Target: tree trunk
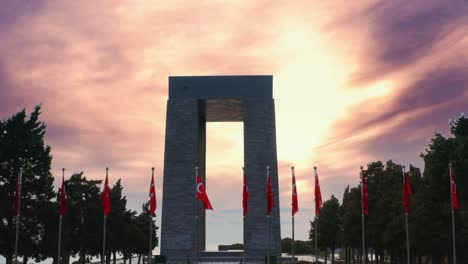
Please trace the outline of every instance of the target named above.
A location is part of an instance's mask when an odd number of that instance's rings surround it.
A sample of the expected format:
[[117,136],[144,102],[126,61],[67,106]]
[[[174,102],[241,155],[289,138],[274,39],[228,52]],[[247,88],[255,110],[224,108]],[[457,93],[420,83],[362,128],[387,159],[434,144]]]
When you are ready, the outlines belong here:
[[325,248],[325,264],[327,264],[328,258],[328,254],[326,246]]
[[110,264],[111,262],[111,252],[107,252],[106,255],[106,264]]
[[345,250],[344,255],[345,253],[344,259],[345,257],[345,264],[348,264],[348,258],[347,254],[348,252],[348,248],[346,247],[343,249]]
[[334,260],[335,260],[334,256],[335,252],[335,248],[332,248],[331,250],[332,254],[332,258],[331,263],[334,264]]
[[138,257],[138,263],[136,264],[140,264],[141,258],[141,254],[139,254]]
[[70,252],[67,252],[64,256],[63,258],[62,256],[62,264],[69,264],[70,262]]
[[6,264],[12,264],[13,256],[12,254],[7,254],[6,257]]
[[113,264],[116,264],[116,251],[112,252],[113,256]]
[[133,254],[130,254],[129,260],[129,264],[133,264],[132,263]]

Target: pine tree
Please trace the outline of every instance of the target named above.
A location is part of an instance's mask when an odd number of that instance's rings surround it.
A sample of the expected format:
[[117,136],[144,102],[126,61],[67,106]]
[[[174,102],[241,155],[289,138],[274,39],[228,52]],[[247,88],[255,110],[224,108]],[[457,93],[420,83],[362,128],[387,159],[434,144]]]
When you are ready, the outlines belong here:
[[0,212],[1,219],[0,226],[0,254],[6,257],[7,264],[11,264],[14,251],[15,231],[15,214],[13,204],[16,181],[20,167],[23,169],[23,182],[21,200],[21,219],[19,249],[19,254],[26,260],[32,257],[38,261],[46,258],[44,239],[46,235],[46,224],[49,219],[47,214],[40,213],[52,209],[51,199],[56,196],[53,189],[53,178],[50,172],[51,162],[50,147],[45,145],[44,140],[46,125],[39,120],[41,106],[37,106],[27,119],[26,110],[21,111],[0,123],[0,191],[1,195]]

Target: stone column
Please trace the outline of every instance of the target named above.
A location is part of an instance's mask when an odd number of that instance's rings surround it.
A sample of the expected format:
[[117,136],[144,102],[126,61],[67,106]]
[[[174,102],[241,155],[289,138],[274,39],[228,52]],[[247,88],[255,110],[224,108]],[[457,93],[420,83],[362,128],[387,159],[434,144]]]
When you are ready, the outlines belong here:
[[262,260],[267,254],[267,238],[268,236],[266,210],[267,212],[266,189],[266,172],[265,167],[270,165],[270,173],[274,198],[274,206],[271,214],[270,225],[270,254],[278,256],[281,254],[279,204],[278,175],[276,145],[275,118],[274,99],[244,99],[244,160],[250,195],[248,213],[245,219],[244,226],[244,241],[246,256],[246,260]]
[[[191,260],[195,255],[195,249],[203,250],[205,241],[205,215],[201,202],[198,206],[198,233],[195,235],[195,207],[196,199],[194,166],[199,166],[201,178],[205,179],[205,121],[200,115],[199,99],[173,99],[168,101],[167,106],[165,150],[163,189],[163,207],[161,237],[161,254],[176,260]],[[196,235],[198,239],[198,247],[195,243]]]

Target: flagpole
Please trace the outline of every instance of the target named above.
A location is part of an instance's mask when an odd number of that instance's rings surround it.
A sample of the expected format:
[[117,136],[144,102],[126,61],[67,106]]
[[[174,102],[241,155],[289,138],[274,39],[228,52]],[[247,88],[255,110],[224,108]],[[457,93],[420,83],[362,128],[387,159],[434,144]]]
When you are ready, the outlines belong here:
[[198,189],[197,184],[198,171],[199,167],[197,165],[195,168],[195,183],[196,181],[195,187],[196,185],[195,194],[195,217],[195,262],[198,264],[198,203],[197,199],[198,199],[197,195]]
[[[152,228],[153,218],[150,210],[149,212],[149,249],[148,260],[148,264],[151,264],[152,262]],[[153,166],[152,169],[152,179],[154,179],[154,172],[155,168]]]
[[[107,216],[106,212],[104,212],[103,225],[103,241],[102,256],[101,263],[104,264],[105,264],[105,260],[106,256],[105,257],[106,240],[106,220]],[[109,169],[110,168],[106,167],[106,178],[108,177],[108,173]],[[105,185],[104,188],[106,188]]]
[[[294,216],[294,212],[292,215],[292,243],[291,250],[292,260],[292,264],[296,263],[295,262],[294,244],[295,242],[295,228],[294,230],[295,225]],[[294,166],[291,167],[292,173],[292,180],[293,180],[295,176],[294,175]],[[292,182],[292,194],[294,197],[294,182]]]
[[19,170],[18,183],[18,206],[16,218],[16,231],[15,250],[15,262],[18,263],[18,249],[19,237],[20,217],[20,211],[21,199],[22,179],[22,174],[23,170],[21,166]]
[[363,166],[361,166],[360,169],[361,191],[361,216],[362,234],[362,249],[363,263],[366,264],[367,260],[366,252],[365,239],[365,220],[364,211],[363,198],[364,192],[363,187]]
[[[410,264],[410,253],[409,238],[408,221],[408,213],[406,209],[405,211],[405,218],[406,234],[406,238],[407,256],[407,264]],[[404,190],[406,187],[406,182],[405,171],[405,167],[404,164],[402,168],[403,172],[403,180]]]
[[[246,247],[245,246],[245,238],[244,236],[243,249],[243,258],[242,262],[243,264],[247,263],[245,261],[245,251]],[[244,166],[242,167],[243,173],[243,177],[244,185],[243,190],[244,192],[246,182],[245,175],[246,175],[245,172],[245,168]],[[245,215],[244,210],[245,210],[243,207],[243,223],[245,226]],[[244,234],[245,236],[245,231]]]
[[[268,234],[267,251],[267,264],[270,264],[270,214],[268,211],[267,216],[267,228]],[[269,172],[270,168],[269,166],[266,166],[267,178],[267,186],[268,184]],[[267,196],[267,200],[269,199]],[[268,189],[268,186],[267,187]],[[268,204],[268,201],[267,202]]]
[[[318,264],[318,238],[317,221],[318,219],[317,214],[317,210],[315,210],[315,245],[315,263]],[[317,176],[318,178],[317,172],[317,168],[318,167],[314,166],[315,179],[315,183],[317,183]],[[316,205],[317,203],[317,199],[315,194],[314,199]],[[317,188],[316,186],[315,189]]]
[[456,245],[455,226],[454,210],[453,197],[453,185],[452,180],[453,182],[452,175],[452,163],[449,163],[449,174],[450,184],[450,188],[451,198],[450,196],[451,203],[451,207],[452,225],[452,237],[453,255],[453,264],[456,264]]
[[[61,250],[61,240],[62,234],[61,236],[62,230],[62,215],[60,211],[59,216],[59,224],[58,241],[58,247],[57,260],[57,264],[60,264]],[[64,179],[64,174],[65,168],[62,168],[62,182]],[[60,198],[59,201],[60,204],[62,202]],[[61,191],[63,191],[62,189]],[[61,204],[60,206],[62,206]]]

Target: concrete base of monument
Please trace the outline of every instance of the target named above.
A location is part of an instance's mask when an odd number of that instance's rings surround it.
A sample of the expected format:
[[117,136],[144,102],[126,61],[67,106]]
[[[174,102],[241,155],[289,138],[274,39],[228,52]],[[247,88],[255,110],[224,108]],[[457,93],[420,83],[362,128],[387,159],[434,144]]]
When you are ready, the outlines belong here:
[[[198,255],[198,264],[205,263],[220,263],[227,264],[234,263],[238,264],[243,262],[243,250],[233,250],[231,251],[200,251]],[[292,256],[282,256],[277,259],[276,263],[292,263]],[[244,262],[254,264],[264,264],[266,259],[246,259]],[[180,263],[175,261],[174,263]],[[297,258],[296,259],[297,262]]]

